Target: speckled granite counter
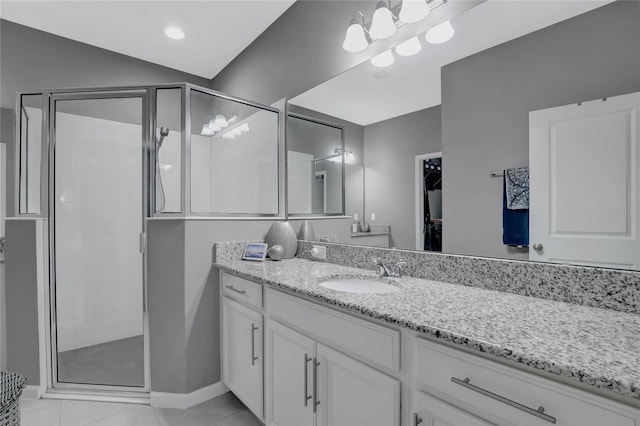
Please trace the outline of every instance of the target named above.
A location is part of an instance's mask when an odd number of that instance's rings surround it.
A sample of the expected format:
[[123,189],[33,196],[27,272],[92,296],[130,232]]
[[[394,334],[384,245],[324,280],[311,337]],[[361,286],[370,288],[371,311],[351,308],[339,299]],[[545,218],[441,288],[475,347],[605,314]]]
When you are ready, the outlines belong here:
[[257,263],[222,258],[214,265],[224,270],[295,294],[299,294],[367,316],[421,332],[434,337],[519,363],[550,373],[566,377],[631,398],[634,405],[640,403],[640,315],[566,303],[459,285],[408,277],[393,279],[403,291],[389,294],[353,294],[322,288],[317,284],[333,277],[355,275],[377,276],[373,271],[300,259],[291,259],[280,262],[269,261]]

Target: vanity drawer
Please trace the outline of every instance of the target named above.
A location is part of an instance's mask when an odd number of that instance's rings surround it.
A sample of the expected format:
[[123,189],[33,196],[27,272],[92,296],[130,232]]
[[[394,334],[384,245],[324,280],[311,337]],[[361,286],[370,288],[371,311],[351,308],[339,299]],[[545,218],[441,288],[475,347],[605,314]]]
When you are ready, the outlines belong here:
[[233,299],[254,307],[259,309],[262,308],[262,285],[227,273],[222,273],[222,293],[227,296]]
[[[471,413],[489,413],[506,422],[521,425],[552,425],[554,418],[557,425],[627,425],[632,426],[636,423],[631,417],[613,410],[619,411],[617,405],[605,399],[553,381],[428,341],[420,338],[416,338],[415,379],[419,387],[449,399],[451,397],[454,404]],[[539,407],[544,407],[544,414],[551,416],[545,419],[522,410],[525,406],[537,411]],[[520,408],[514,407],[504,400],[500,401],[494,397],[503,397],[511,401],[521,404]],[[483,390],[491,392],[493,396],[486,394]]]
[[322,341],[328,345],[379,365],[396,371],[400,371],[400,331],[382,326],[300,299],[272,289],[267,289],[265,295],[265,309],[272,316],[290,324],[315,339]]

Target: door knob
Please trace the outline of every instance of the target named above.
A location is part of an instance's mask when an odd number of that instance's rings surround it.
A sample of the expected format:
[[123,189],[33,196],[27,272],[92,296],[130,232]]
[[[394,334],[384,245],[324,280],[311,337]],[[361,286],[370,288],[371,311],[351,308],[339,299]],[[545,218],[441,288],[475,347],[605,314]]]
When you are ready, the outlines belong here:
[[532,246],[534,250],[539,251],[543,250],[543,244],[539,243],[534,243],[536,244],[532,244],[534,245]]

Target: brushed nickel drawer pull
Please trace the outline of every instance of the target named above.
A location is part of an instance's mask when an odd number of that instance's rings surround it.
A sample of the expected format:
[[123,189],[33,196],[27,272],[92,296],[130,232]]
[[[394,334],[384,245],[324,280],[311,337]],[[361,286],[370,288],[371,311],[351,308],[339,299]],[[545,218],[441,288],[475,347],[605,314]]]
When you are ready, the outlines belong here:
[[246,292],[246,290],[239,290],[234,287],[231,285],[226,285],[225,287],[231,290],[240,294],[245,294]]
[[318,394],[317,383],[317,368],[320,364],[314,356],[313,361],[313,412],[316,413],[317,411],[317,406],[321,403],[319,402],[317,392]]
[[255,365],[255,361],[259,359],[255,354],[255,331],[259,328],[252,323],[251,326],[251,345],[252,361],[252,366]]
[[313,398],[313,396],[307,394],[308,386],[308,363],[314,359],[310,357],[305,353],[304,356],[304,406],[307,407],[308,405],[308,400],[312,398]]
[[556,423],[556,418],[544,413],[544,408],[541,406],[536,410],[511,400],[470,383],[470,379],[468,377],[462,380],[452,376],[451,379],[452,382],[479,393],[493,399],[508,405],[532,415],[554,424]]

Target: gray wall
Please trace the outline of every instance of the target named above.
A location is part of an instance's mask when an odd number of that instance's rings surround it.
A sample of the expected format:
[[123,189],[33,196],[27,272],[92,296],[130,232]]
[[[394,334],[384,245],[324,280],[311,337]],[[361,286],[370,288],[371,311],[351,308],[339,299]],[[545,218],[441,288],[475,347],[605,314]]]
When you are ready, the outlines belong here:
[[[151,356],[151,389],[156,392],[187,393],[220,381],[219,279],[218,272],[212,266],[212,250],[214,242],[263,239],[273,222],[269,220],[261,221],[164,220],[148,220],[148,263],[149,267],[148,286]],[[316,235],[337,234],[339,242],[349,242],[349,218],[337,219],[319,219],[312,222]],[[302,222],[291,220],[297,233]]]
[[640,1],[619,1],[445,66],[442,70],[442,116],[443,166],[443,250],[449,253],[528,259],[527,252],[509,251],[502,243],[502,179],[489,177],[489,171],[528,165],[528,115],[529,111],[632,92],[640,90]]
[[21,91],[53,88],[128,85],[179,82],[185,81],[208,87],[210,80],[185,73],[120,54],[30,28],[5,20],[0,20],[0,73],[2,77],[0,96],[2,107],[14,108],[16,92]]
[[[376,214],[376,223],[391,225],[391,247],[415,248],[415,195],[415,155],[441,151],[441,114],[440,105],[366,126],[364,130],[365,150],[365,220],[369,221],[371,212]],[[443,168],[447,167],[445,158]]]
[[321,83],[364,60],[367,53],[351,54],[341,48],[345,32],[351,18],[359,10],[374,10],[376,1],[368,0],[336,1],[312,0],[299,0],[293,5],[249,46],[213,79],[212,87],[217,90],[269,104],[284,97],[291,98]]
[[7,326],[6,331],[7,353],[7,368],[26,377],[29,385],[40,385],[39,350],[37,297],[37,283],[36,220],[7,220],[6,225],[5,277],[6,311]]

